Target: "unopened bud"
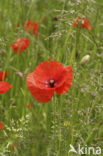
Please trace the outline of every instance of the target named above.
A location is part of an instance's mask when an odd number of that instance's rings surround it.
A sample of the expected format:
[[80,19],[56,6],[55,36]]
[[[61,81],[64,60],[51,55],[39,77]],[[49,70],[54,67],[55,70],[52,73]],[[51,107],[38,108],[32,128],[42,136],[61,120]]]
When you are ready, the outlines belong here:
[[89,61],[90,57],[90,55],[85,55],[87,56],[84,56],[81,60],[80,64],[84,64]]

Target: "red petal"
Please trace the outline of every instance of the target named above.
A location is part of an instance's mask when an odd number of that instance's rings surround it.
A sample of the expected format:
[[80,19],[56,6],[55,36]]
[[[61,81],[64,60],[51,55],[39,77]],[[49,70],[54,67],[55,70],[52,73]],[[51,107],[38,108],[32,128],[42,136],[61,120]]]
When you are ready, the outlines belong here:
[[6,92],[11,88],[12,88],[12,84],[11,86],[8,82],[0,81],[0,93],[2,93],[2,94]]
[[33,104],[29,104],[28,107],[31,109],[33,106]]
[[78,15],[77,20],[78,23],[81,19]]
[[5,80],[6,76],[7,78],[8,72],[2,71],[4,72],[0,72],[0,81]]
[[16,54],[18,50],[18,47],[16,43],[12,43],[11,45],[13,49],[15,52]]
[[76,22],[74,22],[73,25],[74,28],[78,27],[77,26]]
[[29,40],[27,39],[22,39],[20,45],[20,52],[23,52],[21,51],[26,50],[29,45]]
[[91,28],[90,22],[86,19],[88,18],[83,18],[82,20],[84,21],[84,25],[83,23],[82,26],[83,28],[87,27],[90,31],[92,27]]
[[70,88],[72,83],[73,77],[72,67],[71,66],[67,66],[66,68],[65,66],[66,76],[63,78],[65,78],[65,82],[62,84],[60,84],[62,85],[58,87],[58,85],[55,89],[55,90],[57,94],[61,94],[67,92]]
[[35,23],[33,30],[34,30],[34,33],[37,32],[38,28],[38,24]]
[[15,52],[17,53],[19,49],[19,53],[20,53],[25,50],[26,50],[30,43],[29,39],[27,38],[19,38],[21,39],[17,39],[16,42],[17,43],[12,43],[11,45]]
[[74,29],[75,28],[78,27],[79,21],[80,23],[81,17],[80,19],[79,15],[73,24]]
[[90,31],[92,29],[91,25],[87,24],[87,27]]
[[0,126],[2,126],[2,122],[0,122]]
[[56,61],[46,61],[41,63],[35,68],[34,72],[34,76],[35,82],[39,87],[39,88],[43,88],[48,87],[47,84],[48,86],[48,81],[51,79],[55,79],[56,82],[58,82],[58,81],[62,76],[62,72],[64,71],[64,67],[63,66],[60,62]]
[[34,33],[37,37],[38,24],[33,21],[29,20],[24,26],[24,28],[25,26],[27,31],[33,30]]
[[27,79],[27,84],[28,88],[33,96],[34,96],[34,98],[40,102],[44,102],[43,103],[50,101],[53,96],[54,92],[54,89],[47,89],[49,88],[43,89],[39,88],[36,84],[34,78],[34,73],[30,73],[32,74],[28,74]]
[[35,22],[30,20],[30,22],[29,20],[26,24],[27,28],[28,31],[33,28],[33,27],[35,24]]
[[0,122],[0,130],[4,128],[2,125],[2,122]]
[[85,28],[86,26],[85,22],[83,25],[82,23],[82,28]]

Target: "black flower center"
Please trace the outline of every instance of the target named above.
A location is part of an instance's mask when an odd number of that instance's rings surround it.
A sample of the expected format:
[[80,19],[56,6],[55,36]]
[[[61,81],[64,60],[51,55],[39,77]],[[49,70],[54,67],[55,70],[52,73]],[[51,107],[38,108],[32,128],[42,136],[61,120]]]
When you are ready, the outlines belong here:
[[50,82],[49,83],[50,87],[54,87],[55,82],[56,81],[52,79],[48,81]]

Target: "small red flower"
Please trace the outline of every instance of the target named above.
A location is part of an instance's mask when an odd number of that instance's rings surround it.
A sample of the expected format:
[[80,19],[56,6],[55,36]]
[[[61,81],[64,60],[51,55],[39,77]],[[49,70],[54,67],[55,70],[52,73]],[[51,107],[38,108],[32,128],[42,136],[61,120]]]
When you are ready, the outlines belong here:
[[85,18],[82,18],[82,27],[84,28],[87,27],[90,31],[92,28],[89,21],[88,22],[87,18],[83,17]]
[[2,124],[2,122],[0,122],[0,130],[2,130],[4,128]]
[[6,80],[4,79],[7,77],[8,73],[9,72],[1,71],[0,74],[0,81]]
[[37,37],[39,35],[38,31],[37,33],[39,25],[35,22],[31,20],[30,20],[26,22],[24,26],[28,32],[33,31],[33,32]]
[[35,99],[41,102],[46,102],[50,101],[53,96],[54,92],[55,91],[58,95],[62,94],[66,92],[70,89],[72,83],[73,77],[72,67],[71,66],[63,67],[63,66],[60,62],[56,61],[46,61],[41,63],[35,68],[35,69],[33,73],[28,74],[27,79],[27,84],[28,88]]
[[33,104],[29,104],[28,107],[30,110],[33,106]]
[[28,104],[24,105],[30,109],[34,106],[33,104],[29,104],[27,105]]
[[74,23],[73,22],[73,26],[74,28],[79,27],[79,25],[83,27],[81,28],[88,28],[90,31],[92,28],[89,21],[88,21],[86,17],[82,17],[82,18],[78,16]]
[[2,94],[6,92],[11,88],[12,88],[12,84],[11,86],[8,82],[0,81],[0,93]]
[[20,38],[16,40],[16,42],[11,44],[12,48],[14,49],[15,53],[20,52],[18,53],[23,53],[21,52],[27,49],[30,43],[29,39],[27,38]]
[[73,26],[74,28],[79,26],[79,21],[80,23],[81,17],[80,19],[79,15],[73,24]]

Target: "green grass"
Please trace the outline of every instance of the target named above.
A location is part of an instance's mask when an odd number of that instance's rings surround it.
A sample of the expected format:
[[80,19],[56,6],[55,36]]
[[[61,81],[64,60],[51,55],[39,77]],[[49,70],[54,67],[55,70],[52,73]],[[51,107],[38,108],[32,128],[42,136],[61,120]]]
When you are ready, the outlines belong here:
[[[71,143],[77,150],[78,144],[84,145],[103,148],[103,15],[102,17],[103,4],[102,0],[94,1],[80,0],[80,4],[73,0],[47,0],[31,0],[0,0],[0,71],[8,71],[9,74],[6,80],[10,82],[13,86],[6,94],[0,94],[0,119],[3,123],[4,127],[0,132],[0,156],[67,156],[73,156],[73,153],[68,153]],[[72,65],[74,78],[71,88],[67,93],[59,96],[55,94],[52,100],[48,103],[40,103],[34,99],[27,88],[26,79],[28,73],[33,72],[34,68],[41,62],[46,61],[47,60],[56,60],[61,62],[65,66]],[[28,37],[30,40],[30,45],[27,50],[20,54],[15,54],[11,47],[11,43],[15,42],[16,39],[22,37]],[[77,29],[73,28],[74,17],[85,15],[89,20],[92,26],[92,30],[84,29]],[[31,33],[27,33],[24,29],[24,22],[31,19],[39,23],[39,30],[40,36],[36,37]],[[88,54],[90,55],[90,60],[83,65],[80,64],[82,57]],[[24,74],[24,78],[22,78],[16,74],[17,70]],[[17,144],[15,151],[9,147],[13,144]],[[25,106],[32,103],[35,106],[31,109]],[[58,18],[58,20],[54,20],[54,16]]]

